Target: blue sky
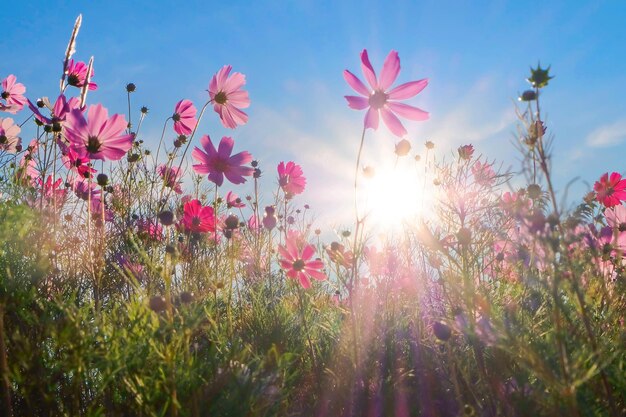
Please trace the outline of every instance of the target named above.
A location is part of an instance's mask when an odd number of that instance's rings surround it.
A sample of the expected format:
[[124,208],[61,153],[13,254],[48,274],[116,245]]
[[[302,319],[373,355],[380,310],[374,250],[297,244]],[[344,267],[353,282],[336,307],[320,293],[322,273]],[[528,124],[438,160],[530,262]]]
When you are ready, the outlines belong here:
[[[320,213],[339,196],[351,194],[352,172],[364,113],[348,109],[342,96],[352,92],[341,76],[346,67],[360,76],[359,52],[366,47],[377,72],[390,49],[398,50],[403,65],[398,82],[429,78],[429,87],[409,103],[431,112],[431,120],[423,123],[407,122],[409,138],[418,153],[427,139],[435,142],[440,155],[450,155],[460,144],[473,143],[479,152],[516,170],[520,167],[511,140],[515,131],[514,100],[525,87],[530,65],[551,65],[555,77],[542,98],[548,126],[554,137],[554,173],[561,188],[577,175],[590,183],[606,171],[626,171],[626,25],[626,4],[620,1],[553,1],[549,2],[489,1],[312,1],[200,1],[178,2],[152,1],[49,1],[15,2],[0,17],[4,32],[0,42],[0,77],[13,73],[27,86],[28,97],[55,96],[65,48],[75,17],[82,12],[83,22],[75,58],[86,61],[93,55],[99,90],[89,97],[92,103],[101,102],[113,112],[126,112],[124,85],[133,81],[138,87],[133,99],[135,108],[145,105],[150,108],[143,139],[156,143],[164,119],[171,115],[175,103],[184,97],[193,100],[199,108],[206,101],[209,78],[225,63],[246,75],[252,104],[249,109],[250,123],[233,132],[222,128],[213,112],[204,119],[201,131],[217,138],[232,133],[238,150],[249,149],[266,169],[269,185],[274,186],[273,174],[278,161],[291,159],[302,164],[313,194],[310,198]],[[375,163],[380,154],[392,154],[394,140],[384,128],[375,134],[368,133],[364,161]],[[581,182],[574,194],[581,194],[586,186]]]

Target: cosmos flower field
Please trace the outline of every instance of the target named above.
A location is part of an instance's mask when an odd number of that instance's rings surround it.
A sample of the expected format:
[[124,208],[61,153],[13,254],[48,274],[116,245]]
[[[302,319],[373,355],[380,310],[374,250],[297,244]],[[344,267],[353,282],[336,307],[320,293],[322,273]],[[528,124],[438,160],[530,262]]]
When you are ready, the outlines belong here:
[[[373,65],[365,48],[344,73],[346,112],[361,111],[364,123],[354,126],[354,186],[344,192],[353,201],[352,222],[330,239],[304,199],[308,190],[306,165],[296,160],[258,160],[237,142],[238,128],[248,123],[247,107],[255,105],[246,88],[246,76],[228,64],[213,70],[203,104],[186,99],[170,104],[172,115],[166,120],[151,120],[149,110],[133,103],[134,83],[119,87],[129,104],[127,113],[90,100],[90,92],[101,88],[88,52],[75,50],[81,22],[79,16],[58,69],[59,95],[45,99],[13,74],[0,74],[0,416],[626,416],[626,181],[615,166],[593,181],[593,189],[571,209],[558,199],[551,168],[550,142],[559,138],[543,118],[542,98],[554,81],[551,67],[536,66],[519,77],[525,89],[512,111],[519,117],[515,145],[524,168],[521,172],[504,171],[470,142],[456,149],[437,149],[436,138],[420,143],[408,136],[406,125],[428,122],[429,112],[417,106],[429,79],[402,72],[399,52],[390,51],[381,66]],[[400,231],[375,232],[372,210],[363,200],[377,200],[368,184],[376,180],[377,170],[360,159],[376,130],[386,130],[396,138],[387,148],[399,160],[414,159],[419,175],[408,179],[428,197],[414,213],[405,213]],[[233,133],[221,138],[199,128],[201,119]],[[146,123],[163,129],[160,137],[144,136]]]

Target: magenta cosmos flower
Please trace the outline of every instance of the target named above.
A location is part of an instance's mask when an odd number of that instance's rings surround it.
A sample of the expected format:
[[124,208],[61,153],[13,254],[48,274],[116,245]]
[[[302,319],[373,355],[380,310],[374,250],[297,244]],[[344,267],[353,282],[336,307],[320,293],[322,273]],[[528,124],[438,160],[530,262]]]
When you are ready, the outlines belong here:
[[378,129],[380,116],[384,123],[395,136],[402,137],[408,133],[397,116],[417,121],[421,121],[429,119],[429,113],[418,108],[396,101],[412,98],[423,90],[429,84],[427,79],[409,82],[388,90],[395,81],[400,71],[400,62],[397,52],[392,50],[388,55],[384,63],[380,78],[377,77],[369,60],[366,49],[361,52],[362,70],[369,87],[364,84],[361,80],[348,70],[344,70],[344,78],[351,87],[362,96],[345,96],[350,108],[358,110],[368,109],[364,121],[365,128]]
[[240,125],[245,124],[248,120],[248,115],[239,109],[250,107],[250,101],[248,92],[241,89],[246,82],[245,75],[236,72],[229,76],[232,66],[226,65],[219,70],[217,74],[212,77],[209,86],[209,94],[215,110],[219,115],[222,123],[225,127],[233,129]]
[[164,186],[172,189],[175,193],[180,194],[183,192],[181,186],[182,182],[180,178],[181,176],[180,169],[177,167],[169,167],[164,164],[162,164],[156,169],[163,180]]
[[306,184],[306,179],[300,166],[291,161],[286,164],[281,161],[277,168],[279,179],[279,185],[286,194],[293,195],[299,194],[304,191]]
[[626,181],[618,172],[613,172],[609,177],[608,173],[603,174],[599,180],[594,185],[597,200],[606,207],[612,207],[620,204],[620,202],[626,200]]
[[16,124],[14,122],[12,118],[0,118],[0,150],[9,153],[17,153],[18,148],[21,144],[21,140],[18,136],[21,130],[21,128]]
[[313,246],[309,244],[304,245],[300,250],[297,237],[291,234],[287,237],[285,246],[281,245],[278,246],[278,251],[281,257],[279,261],[282,269],[285,270],[288,277],[294,279],[298,279],[303,288],[307,289],[311,287],[310,277],[320,281],[327,279],[326,275],[321,271],[324,266],[323,262],[318,259],[310,259],[315,255],[315,250]]
[[12,74],[4,79],[1,84],[2,90],[0,94],[0,110],[14,114],[21,110],[27,101],[23,94],[25,93],[26,89],[24,85],[16,82],[16,77]]
[[203,207],[199,200],[195,199],[187,202],[184,206],[184,215],[180,222],[180,225],[185,232],[204,233],[215,231],[215,217],[213,208],[209,206]]
[[120,160],[132,146],[134,136],[123,133],[127,127],[127,123],[123,115],[116,114],[109,118],[107,109],[98,104],[89,106],[87,114],[88,121],[80,110],[75,109],[67,114],[65,128],[65,134],[70,143],[70,147],[75,150],[79,157],[87,157],[100,160]]
[[297,237],[290,233],[284,245],[278,245],[278,252],[280,255],[280,265],[287,274],[288,278],[298,279],[303,288],[311,288],[311,282],[308,278],[313,278],[319,281],[323,281],[327,278],[323,271],[324,263],[318,259],[311,259],[315,253],[315,248],[311,245],[305,245],[300,250]]
[[217,151],[208,135],[204,135],[200,141],[204,151],[195,146],[191,156],[200,163],[193,166],[194,171],[199,174],[208,174],[208,178],[218,186],[222,186],[224,175],[232,184],[240,184],[246,181],[244,176],[251,176],[255,170],[251,167],[243,166],[252,160],[252,155],[246,151],[241,152],[231,156],[234,143],[233,139],[229,137],[222,137]]
[[74,109],[80,109],[80,99],[76,97],[72,97],[68,101],[62,93],[56,100],[54,105],[52,107],[49,101],[45,98],[41,100],[47,108],[51,111],[51,117],[47,117],[42,115],[38,107],[28,100],[28,105],[30,109],[34,114],[34,117],[40,122],[47,125],[57,123],[64,122],[68,113]]
[[191,101],[186,99],[184,99],[177,103],[172,119],[174,120],[174,131],[180,135],[189,135],[193,130],[197,121],[195,117],[197,112],[197,110]]
[[[76,62],[71,58],[68,63],[66,72],[68,84],[75,87],[82,88],[87,80],[88,65],[81,61]],[[90,90],[97,90],[97,84],[89,81],[88,88]],[[93,66],[89,78],[91,79],[94,75]]]

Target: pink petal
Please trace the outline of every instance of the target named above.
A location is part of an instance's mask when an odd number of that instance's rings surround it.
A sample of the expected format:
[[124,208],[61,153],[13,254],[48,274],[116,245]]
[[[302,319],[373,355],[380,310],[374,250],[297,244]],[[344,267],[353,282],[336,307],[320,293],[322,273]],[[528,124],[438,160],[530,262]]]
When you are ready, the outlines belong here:
[[207,156],[211,156],[217,154],[217,151],[214,146],[209,136],[210,135],[204,135],[200,140],[201,145],[207,153]]
[[378,89],[378,83],[376,77],[375,72],[369,60],[368,54],[366,49],[364,49],[361,54],[361,59],[362,63],[361,67],[366,79],[370,85],[373,91],[374,90]]
[[314,255],[315,251],[314,247],[311,245],[306,245],[303,249],[301,259],[302,257],[302,260],[306,261],[308,260]]
[[379,125],[379,111],[370,107],[367,112],[365,118],[364,125],[366,129],[368,128],[372,128],[373,130],[377,130]]
[[343,74],[344,78],[349,85],[358,93],[366,97],[368,97],[371,91],[361,82],[362,81],[348,70],[344,70]]
[[301,284],[304,289],[306,289],[310,288],[311,284],[310,281],[304,272],[300,271],[298,273],[298,277]]
[[348,102],[349,107],[356,110],[362,110],[368,107],[369,107],[369,101],[368,99],[364,97],[352,96],[345,96],[345,97]]
[[323,272],[316,270],[309,270],[307,269],[306,271],[310,276],[319,281],[323,281],[327,279],[327,277]]
[[418,108],[408,105],[402,103],[388,102],[387,105],[388,109],[400,116],[412,120],[417,121],[421,121],[429,119],[429,113]]
[[233,92],[228,95],[228,103],[233,106],[237,108],[245,108],[249,107],[250,103],[249,95],[247,91],[242,90],[238,90]]
[[385,124],[393,134],[399,137],[403,137],[408,133],[400,121],[390,110],[386,108],[379,109],[380,110],[383,121]]
[[209,180],[213,182],[218,186],[220,186],[223,184],[223,180],[224,178],[223,173],[215,171],[210,171],[208,177]]
[[392,50],[388,55],[385,60],[381,74],[379,84],[379,88],[385,91],[391,86],[396,79],[399,73],[400,69],[400,61],[397,52]]
[[252,161],[252,156],[249,152],[245,151],[242,151],[230,157],[228,161],[229,165],[239,166],[247,163],[251,161]]
[[219,158],[222,159],[228,159],[231,155],[234,144],[234,140],[230,137],[223,136],[219,144],[218,153]]
[[400,85],[392,89],[388,94],[389,99],[394,100],[398,100],[407,99],[413,97],[422,91],[428,84],[428,79],[423,79],[416,81],[408,82]]
[[227,94],[227,95],[240,89],[246,82],[245,77],[246,76],[238,72],[235,72],[227,79],[222,88]]
[[237,125],[243,125],[247,123],[248,119],[248,115],[244,112],[235,107],[231,104],[227,104],[226,110],[229,114],[232,119],[236,124]]

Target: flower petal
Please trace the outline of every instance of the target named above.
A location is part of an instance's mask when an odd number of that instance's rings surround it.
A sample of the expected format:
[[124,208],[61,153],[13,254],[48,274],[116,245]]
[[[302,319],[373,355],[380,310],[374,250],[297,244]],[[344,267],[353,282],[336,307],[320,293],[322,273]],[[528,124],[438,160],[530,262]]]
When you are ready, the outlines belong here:
[[399,137],[404,137],[408,133],[398,118],[390,110],[386,108],[379,109],[380,110],[383,121],[385,124],[393,134]]
[[375,72],[369,60],[366,48],[361,53],[361,59],[362,63],[361,67],[366,79],[370,85],[373,90],[378,89],[378,84]]
[[400,70],[400,60],[397,52],[392,50],[388,55],[385,60],[381,73],[379,83],[379,88],[385,91],[395,82]]
[[365,128],[373,128],[371,129],[376,130],[378,129],[379,121],[379,115],[378,110],[374,109],[370,107],[366,114],[365,118],[364,123]]
[[349,71],[345,69],[343,73],[344,78],[349,85],[358,93],[364,96],[368,97],[371,91],[363,84],[361,80]]
[[354,96],[345,96],[345,97],[348,102],[349,107],[356,110],[362,110],[368,107],[369,105],[369,101],[368,99],[364,97]]
[[398,115],[405,118],[416,121],[421,121],[429,119],[429,113],[420,109],[419,108],[404,104],[403,103],[389,102],[387,106],[389,110]]
[[400,85],[394,88],[388,93],[389,99],[394,100],[398,100],[407,99],[413,97],[422,91],[428,84],[428,79],[423,79],[416,81],[408,82]]

